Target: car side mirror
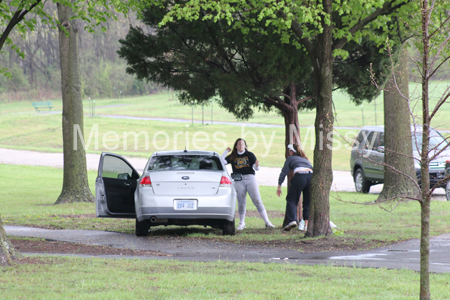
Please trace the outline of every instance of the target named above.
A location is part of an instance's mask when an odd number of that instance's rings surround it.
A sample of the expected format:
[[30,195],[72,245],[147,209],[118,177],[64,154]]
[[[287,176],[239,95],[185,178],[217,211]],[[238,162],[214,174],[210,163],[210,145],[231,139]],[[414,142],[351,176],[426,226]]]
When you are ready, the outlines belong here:
[[125,180],[129,180],[131,178],[129,174],[127,173],[121,173],[120,175],[119,173],[117,178],[120,179]]
[[233,180],[234,181],[242,181],[242,174],[240,173],[231,173],[231,177]]

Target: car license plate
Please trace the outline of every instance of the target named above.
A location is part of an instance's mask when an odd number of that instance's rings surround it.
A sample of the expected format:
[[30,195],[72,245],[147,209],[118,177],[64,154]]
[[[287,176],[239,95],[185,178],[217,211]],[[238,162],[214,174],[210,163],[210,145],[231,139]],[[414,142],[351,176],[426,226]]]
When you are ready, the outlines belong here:
[[197,200],[174,200],[174,210],[196,210],[197,208]]

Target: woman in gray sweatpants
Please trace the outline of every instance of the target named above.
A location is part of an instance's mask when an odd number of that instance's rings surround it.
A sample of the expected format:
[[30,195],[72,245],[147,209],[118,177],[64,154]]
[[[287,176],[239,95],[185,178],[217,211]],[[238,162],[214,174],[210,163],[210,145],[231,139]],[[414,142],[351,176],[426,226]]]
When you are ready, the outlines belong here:
[[[221,157],[224,164],[231,163],[233,171],[233,173],[238,173],[242,174],[242,181],[236,181],[234,184],[236,190],[238,202],[238,209],[240,222],[236,230],[242,230],[247,227],[245,225],[246,201],[246,194],[248,193],[259,213],[265,222],[266,228],[274,228],[274,225],[270,221],[264,206],[262,202],[255,176],[255,170],[259,170],[259,162],[254,154],[247,150],[247,146],[245,140],[239,137],[234,144],[233,149],[227,148]],[[231,155],[225,155],[231,151]]]

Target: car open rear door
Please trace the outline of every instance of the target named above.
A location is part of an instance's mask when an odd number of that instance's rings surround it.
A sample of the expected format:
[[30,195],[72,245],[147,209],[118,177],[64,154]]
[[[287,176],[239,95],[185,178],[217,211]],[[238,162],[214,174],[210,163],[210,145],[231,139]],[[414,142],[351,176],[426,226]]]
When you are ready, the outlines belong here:
[[96,211],[97,217],[124,218],[136,218],[134,195],[137,185],[137,181],[139,178],[139,174],[127,160],[121,156],[116,154],[103,152],[100,158],[98,170],[98,175],[96,179]]

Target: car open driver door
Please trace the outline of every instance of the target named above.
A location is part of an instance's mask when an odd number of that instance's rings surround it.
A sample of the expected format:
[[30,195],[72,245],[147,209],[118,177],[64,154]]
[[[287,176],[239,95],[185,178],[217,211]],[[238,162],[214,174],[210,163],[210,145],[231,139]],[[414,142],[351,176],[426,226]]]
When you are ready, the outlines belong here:
[[139,177],[138,173],[126,159],[119,155],[111,153],[103,152],[100,158],[98,170],[98,175],[96,179],[96,217],[119,218],[136,218],[134,195]]

